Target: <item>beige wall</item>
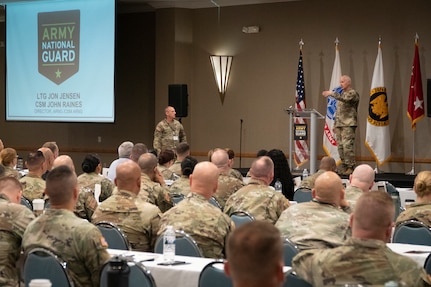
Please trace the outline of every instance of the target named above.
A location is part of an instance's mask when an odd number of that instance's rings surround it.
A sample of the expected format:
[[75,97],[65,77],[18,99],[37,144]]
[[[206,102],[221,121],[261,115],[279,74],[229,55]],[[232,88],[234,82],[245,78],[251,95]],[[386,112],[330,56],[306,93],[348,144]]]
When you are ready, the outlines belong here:
[[[357,155],[360,162],[370,160],[371,156],[364,144],[369,92],[374,64],[376,58],[378,36],[382,36],[385,79],[389,101],[392,156],[395,161],[383,166],[383,171],[404,172],[410,170],[413,138],[406,112],[410,75],[414,49],[413,39],[416,32],[420,35],[422,76],[426,93],[426,79],[431,77],[430,46],[431,8],[428,0],[396,1],[387,0],[373,1],[308,0],[273,4],[222,7],[219,20],[217,8],[191,10],[185,9],[164,9],[146,13],[120,14],[117,22],[116,73],[116,124],[32,123],[4,122],[4,89],[0,89],[0,136],[8,146],[15,147],[23,153],[37,147],[47,140],[56,140],[63,152],[72,153],[79,162],[86,150],[102,153],[102,161],[108,164],[114,158],[118,144],[124,140],[143,142],[151,146],[154,126],[163,116],[163,109],[168,103],[168,84],[179,83],[188,85],[189,97],[189,115],[183,122],[194,154],[201,158],[210,148],[229,146],[239,153],[240,119],[243,119],[242,167],[248,167],[257,149],[279,148],[288,153],[288,116],[284,109],[294,104],[299,39],[304,39],[304,64],[307,106],[325,114],[325,102],[320,92],[329,86],[334,56],[334,39],[339,37],[342,71],[352,77],[354,87],[361,95],[359,125],[357,133]],[[220,101],[209,61],[210,54],[234,55],[231,78],[224,104]],[[431,153],[426,144],[431,141],[430,119],[426,118],[419,122],[415,137],[416,147],[417,170],[430,169]],[[259,34],[242,34],[242,26],[257,25],[262,28]],[[4,48],[0,48],[0,80],[4,88]],[[322,137],[319,133],[317,147],[318,156],[323,155]],[[319,122],[319,131],[323,131],[323,122]],[[97,143],[97,136],[102,136],[102,143]]]
[[[279,148],[288,153],[289,141],[288,116],[284,109],[294,104],[297,68],[299,52],[298,41],[304,39],[304,64],[307,107],[317,109],[321,114],[326,114],[326,101],[321,95],[321,91],[328,88],[334,59],[334,39],[339,37],[342,71],[352,77],[353,86],[361,95],[356,145],[357,155],[360,162],[372,161],[371,155],[364,145],[370,86],[377,51],[378,37],[382,36],[382,45],[385,79],[389,101],[392,154],[394,161],[381,167],[384,171],[399,172],[410,171],[411,165],[413,135],[406,113],[411,67],[413,59],[415,33],[419,33],[422,77],[426,94],[426,78],[431,78],[429,61],[431,42],[429,35],[431,5],[426,0],[400,1],[319,1],[315,0],[261,5],[222,7],[219,21],[217,8],[192,10],[193,20],[192,26],[193,42],[190,46],[192,55],[193,75],[190,81],[185,81],[189,86],[191,116],[184,122],[194,153],[201,155],[211,148],[228,146],[239,152],[240,119],[244,119],[242,152],[246,155],[252,155],[259,149]],[[231,78],[224,104],[220,101],[209,61],[210,54],[234,55]],[[428,117],[419,122],[416,134],[416,160],[422,163],[416,165],[416,170],[429,169],[431,151],[424,146],[431,140]],[[261,27],[260,34],[243,34],[242,26],[257,25]],[[156,12],[157,27],[166,21],[167,10],[160,10]],[[318,155],[323,155],[322,141],[323,121],[319,121]],[[185,48],[178,43],[171,47],[182,56]],[[180,76],[181,67],[175,66],[172,80],[177,80]],[[251,159],[243,159],[243,166],[249,166]],[[189,68],[185,63],[183,67],[185,73],[189,73]],[[178,65],[183,64],[177,57],[174,62]],[[160,98],[156,98],[156,106],[160,106]],[[157,59],[163,57],[157,49]],[[157,88],[155,94],[163,94]],[[156,61],[156,70],[160,65]]]

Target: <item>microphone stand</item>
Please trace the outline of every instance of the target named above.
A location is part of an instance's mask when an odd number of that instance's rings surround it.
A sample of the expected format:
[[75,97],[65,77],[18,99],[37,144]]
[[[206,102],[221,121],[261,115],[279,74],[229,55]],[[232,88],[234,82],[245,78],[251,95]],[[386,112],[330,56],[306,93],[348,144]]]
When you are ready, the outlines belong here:
[[239,154],[240,154],[239,157],[239,168],[242,168],[242,133],[243,123],[243,119],[240,119],[240,139]]

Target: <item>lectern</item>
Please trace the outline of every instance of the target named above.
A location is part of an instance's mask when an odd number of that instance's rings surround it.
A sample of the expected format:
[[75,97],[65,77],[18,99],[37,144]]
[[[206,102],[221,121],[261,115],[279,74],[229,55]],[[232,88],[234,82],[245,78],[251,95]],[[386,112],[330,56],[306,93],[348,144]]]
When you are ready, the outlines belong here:
[[295,117],[299,117],[307,119],[310,119],[310,135],[309,139],[310,159],[310,175],[316,172],[317,155],[316,148],[317,141],[316,138],[316,129],[317,119],[324,119],[324,116],[314,109],[305,109],[299,110],[290,106],[289,108],[285,110],[290,116],[290,122],[289,129],[290,127],[289,156],[289,165],[292,170],[292,155],[293,151],[292,147],[293,141],[293,122]]

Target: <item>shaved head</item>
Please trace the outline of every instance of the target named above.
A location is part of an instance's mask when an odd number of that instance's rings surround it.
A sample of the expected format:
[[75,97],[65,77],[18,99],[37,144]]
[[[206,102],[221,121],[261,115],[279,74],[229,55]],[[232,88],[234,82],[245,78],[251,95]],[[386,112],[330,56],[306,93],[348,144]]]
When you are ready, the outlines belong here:
[[229,157],[228,153],[224,150],[220,149],[216,149],[213,153],[211,157],[211,162],[215,164],[218,168],[227,167],[227,165],[228,167]]
[[251,167],[250,169],[250,173],[252,178],[262,180],[268,184],[268,185],[272,182],[274,175],[274,164],[271,158],[267,156],[261,156],[253,162]]
[[60,155],[54,160],[53,164],[53,168],[63,165],[65,165],[69,167],[74,173],[75,171],[75,169],[73,161],[70,156],[66,155]]
[[369,191],[372,187],[374,183],[375,177],[375,173],[372,167],[366,164],[361,164],[355,168],[353,172],[350,176],[350,184],[361,189],[365,192]]
[[313,191],[313,197],[322,202],[335,204],[339,206],[341,200],[344,196],[343,184],[341,179],[336,173],[331,171],[327,171],[317,177]]
[[141,182],[140,180],[141,176],[141,170],[139,166],[133,161],[127,161],[118,165],[116,169],[116,174],[115,183],[119,191],[120,190],[126,190],[138,194],[140,190],[140,186]]
[[335,171],[336,169],[336,163],[334,158],[326,156],[324,156],[321,160],[320,164],[319,169],[329,171]]
[[216,165],[207,161],[198,163],[195,167],[190,179],[191,191],[201,195],[207,199],[211,198],[217,190],[218,184],[219,171]]

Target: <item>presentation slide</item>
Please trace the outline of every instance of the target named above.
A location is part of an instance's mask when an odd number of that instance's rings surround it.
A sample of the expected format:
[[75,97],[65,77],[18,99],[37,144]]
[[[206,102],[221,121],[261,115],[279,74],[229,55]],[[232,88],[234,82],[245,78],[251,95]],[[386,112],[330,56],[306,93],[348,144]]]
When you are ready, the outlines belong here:
[[114,122],[114,69],[115,25],[115,0],[54,0],[48,1],[14,2],[6,4],[6,120],[13,121],[87,122]]

